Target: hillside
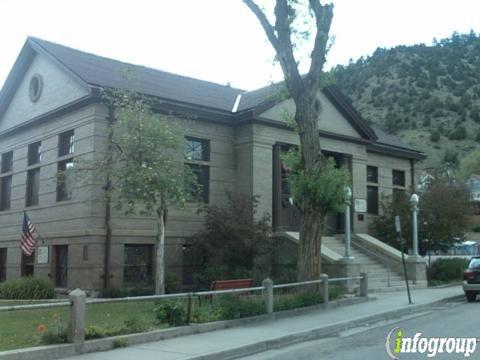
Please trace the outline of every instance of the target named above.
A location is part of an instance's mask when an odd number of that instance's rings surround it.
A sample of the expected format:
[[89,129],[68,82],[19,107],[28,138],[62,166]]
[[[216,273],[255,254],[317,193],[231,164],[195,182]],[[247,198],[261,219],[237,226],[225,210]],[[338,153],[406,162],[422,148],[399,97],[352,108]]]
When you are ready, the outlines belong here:
[[453,166],[467,153],[478,146],[480,142],[480,37],[473,33],[462,35],[455,32],[452,37],[438,41],[434,40],[432,45],[399,46],[391,49],[377,49],[371,57],[361,59],[346,66],[337,66],[333,71],[338,85],[350,99],[366,120],[391,133],[398,135],[405,143],[410,144],[424,151],[429,157],[421,166],[426,169],[433,169]]

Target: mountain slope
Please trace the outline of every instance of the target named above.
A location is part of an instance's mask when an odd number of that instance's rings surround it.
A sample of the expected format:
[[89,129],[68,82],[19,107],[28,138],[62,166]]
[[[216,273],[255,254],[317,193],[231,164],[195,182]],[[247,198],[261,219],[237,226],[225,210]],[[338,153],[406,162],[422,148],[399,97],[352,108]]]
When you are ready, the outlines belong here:
[[351,98],[354,105],[367,120],[390,133],[397,134],[405,143],[418,147],[429,156],[421,167],[430,170],[454,166],[465,154],[479,146],[480,138],[480,38],[474,33],[461,35],[455,32],[451,38],[433,42],[432,46],[421,45],[407,46],[400,46],[390,49],[377,49],[374,54],[366,59],[362,58],[345,66],[337,66],[333,71],[338,86]]

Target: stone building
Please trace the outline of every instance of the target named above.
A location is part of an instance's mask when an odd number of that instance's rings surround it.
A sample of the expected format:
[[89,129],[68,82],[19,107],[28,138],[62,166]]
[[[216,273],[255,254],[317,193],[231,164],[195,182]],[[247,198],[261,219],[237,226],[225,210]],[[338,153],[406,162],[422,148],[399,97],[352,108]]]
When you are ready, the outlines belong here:
[[[130,89],[158,98],[157,110],[179,114],[179,122],[189,121],[185,135],[186,162],[191,165],[203,187],[203,201],[213,204],[223,204],[226,190],[235,190],[247,194],[259,195],[259,213],[271,213],[274,227],[277,232],[298,230],[298,216],[290,202],[279,154],[289,146],[298,144],[298,137],[285,120],[285,113],[294,113],[292,100],[276,101],[273,87],[247,91],[108,59],[35,38],[28,38],[11,71],[0,94],[0,281],[30,274],[51,279],[57,288],[74,288],[97,289],[102,287],[105,264],[105,214],[101,187],[67,182],[58,183],[57,172],[69,168],[76,157],[92,158],[106,146],[107,109],[100,101],[100,88]],[[322,149],[341,166],[347,166],[352,175],[354,204],[351,216],[353,233],[368,233],[368,226],[378,211],[381,196],[413,187],[415,162],[424,158],[422,153],[403,144],[396,138],[368,125],[336,87],[332,86],[319,93],[323,108],[319,125]],[[113,219],[113,240],[111,246],[111,261],[112,285],[117,287],[134,285],[140,277],[152,272],[156,222],[152,218],[115,213]],[[189,203],[185,210],[170,210],[166,247],[168,271],[182,274],[182,248],[185,238],[202,227],[202,217],[196,213],[197,206]],[[25,210],[41,234],[36,253],[31,257],[22,256],[20,249],[21,221]],[[343,232],[342,217],[331,215],[328,232],[334,234]]]

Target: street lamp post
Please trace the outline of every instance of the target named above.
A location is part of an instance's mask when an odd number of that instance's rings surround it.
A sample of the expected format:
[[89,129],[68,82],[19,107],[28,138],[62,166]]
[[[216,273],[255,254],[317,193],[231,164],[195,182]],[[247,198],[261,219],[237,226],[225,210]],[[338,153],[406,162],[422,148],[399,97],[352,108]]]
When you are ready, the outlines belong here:
[[346,188],[345,186],[345,197],[344,199],[346,207],[345,208],[345,258],[350,259],[352,259],[351,252],[351,237],[350,214],[350,209],[352,196],[352,192],[351,188],[347,186]]
[[417,216],[418,210],[419,198],[418,194],[413,193],[410,199],[410,203],[412,214],[412,229],[413,251],[413,256],[417,256],[419,255],[418,246],[418,231]]

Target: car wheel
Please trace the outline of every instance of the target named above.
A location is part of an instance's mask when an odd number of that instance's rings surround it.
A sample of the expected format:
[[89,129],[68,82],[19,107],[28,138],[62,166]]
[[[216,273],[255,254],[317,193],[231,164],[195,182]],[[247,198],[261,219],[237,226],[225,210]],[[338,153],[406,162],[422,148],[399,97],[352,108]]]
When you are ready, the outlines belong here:
[[475,302],[476,298],[476,296],[477,294],[473,292],[465,292],[465,296],[466,296],[468,302]]

